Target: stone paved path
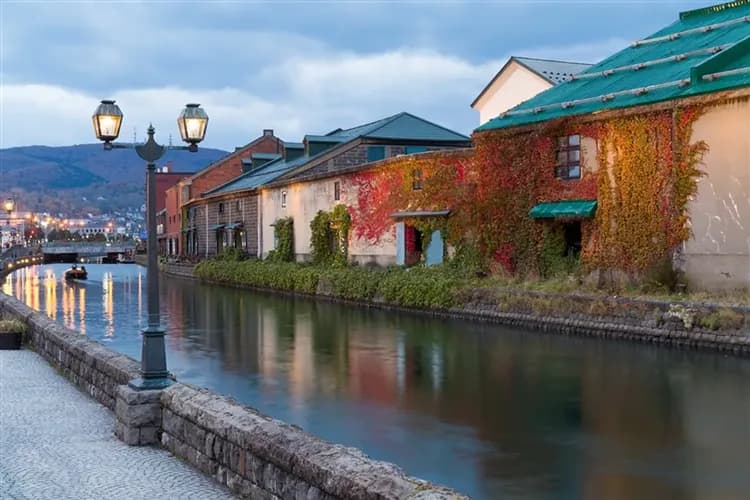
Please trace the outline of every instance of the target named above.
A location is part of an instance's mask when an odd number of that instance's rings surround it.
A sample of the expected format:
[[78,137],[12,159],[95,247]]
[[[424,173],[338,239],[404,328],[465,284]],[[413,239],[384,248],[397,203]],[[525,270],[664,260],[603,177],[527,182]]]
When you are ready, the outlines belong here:
[[150,499],[195,499],[206,500],[235,498],[224,488],[205,475],[183,463],[164,450],[147,447],[128,447],[113,435],[114,415],[53,370],[44,359],[32,351],[0,351],[0,499],[19,500]]

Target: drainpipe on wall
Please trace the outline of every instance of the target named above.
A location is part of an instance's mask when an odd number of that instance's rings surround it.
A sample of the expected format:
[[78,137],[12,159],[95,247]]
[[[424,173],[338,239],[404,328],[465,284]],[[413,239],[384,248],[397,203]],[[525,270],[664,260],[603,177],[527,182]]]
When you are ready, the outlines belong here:
[[257,207],[258,217],[257,215],[258,222],[256,230],[257,232],[257,240],[258,242],[256,252],[257,258],[262,259],[263,239],[263,209],[262,211],[263,204],[263,200],[262,195],[263,191],[261,190],[258,195],[258,200]]

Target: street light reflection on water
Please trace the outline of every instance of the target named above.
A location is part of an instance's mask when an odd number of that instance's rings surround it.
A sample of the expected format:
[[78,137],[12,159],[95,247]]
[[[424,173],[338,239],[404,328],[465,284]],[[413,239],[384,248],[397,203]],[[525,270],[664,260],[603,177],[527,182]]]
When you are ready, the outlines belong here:
[[[447,320],[266,295],[163,276],[161,294],[169,366],[179,380],[212,389],[331,441],[360,448],[374,458],[395,462],[411,474],[448,485],[479,499],[600,498],[619,500],[635,498],[750,498],[750,462],[746,461],[750,434],[750,360],[634,344],[530,333],[492,325]],[[140,330],[145,322],[145,269],[131,265],[90,265],[88,281],[68,283],[62,279],[65,264],[25,268],[9,276],[2,290],[93,339],[138,360],[140,353]]]

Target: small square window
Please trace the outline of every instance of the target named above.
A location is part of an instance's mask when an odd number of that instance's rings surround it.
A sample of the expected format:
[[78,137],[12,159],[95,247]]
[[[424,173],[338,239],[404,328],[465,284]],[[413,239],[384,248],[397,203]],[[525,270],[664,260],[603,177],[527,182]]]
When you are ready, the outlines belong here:
[[281,207],[284,208],[287,206],[287,193],[286,191],[282,191],[281,194]]
[[573,179],[579,179],[581,176],[581,162],[580,135],[571,135],[557,138],[557,147],[555,157],[555,177],[566,180]]
[[336,181],[338,182],[334,182],[334,201],[339,201],[341,196],[340,186],[340,182]]
[[367,161],[369,162],[381,160],[385,158],[385,146],[367,146]]

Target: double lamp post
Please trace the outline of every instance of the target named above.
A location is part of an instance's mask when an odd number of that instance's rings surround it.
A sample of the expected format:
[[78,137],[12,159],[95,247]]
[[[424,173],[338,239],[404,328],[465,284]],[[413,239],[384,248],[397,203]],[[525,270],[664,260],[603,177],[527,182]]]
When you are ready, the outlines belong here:
[[123,114],[113,100],[102,100],[92,117],[96,137],[104,143],[104,150],[119,149],[134,149],[141,159],[146,160],[147,190],[147,255],[148,259],[147,272],[148,323],[142,334],[141,377],[130,382],[131,387],[138,390],[162,389],[170,385],[172,380],[166,366],[166,358],[164,337],[165,333],[160,324],[158,270],[156,231],[156,209],[155,176],[156,162],[169,150],[187,150],[195,153],[198,149],[197,144],[204,139],[208,121],[208,117],[203,109],[197,104],[187,104],[177,119],[178,127],[183,141],[190,145],[182,147],[168,147],[157,144],[154,138],[155,129],[149,124],[147,141],[140,145],[112,143],[119,135]]

